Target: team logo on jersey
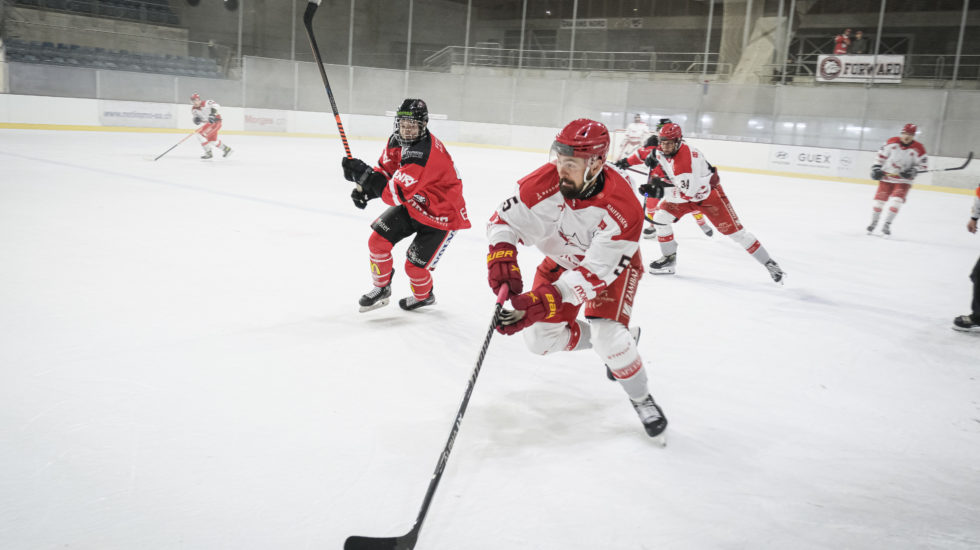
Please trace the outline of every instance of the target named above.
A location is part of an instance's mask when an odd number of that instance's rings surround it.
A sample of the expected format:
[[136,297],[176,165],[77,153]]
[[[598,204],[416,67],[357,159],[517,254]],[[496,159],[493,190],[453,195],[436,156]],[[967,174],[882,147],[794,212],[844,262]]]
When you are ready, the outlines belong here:
[[394,174],[393,179],[404,184],[407,187],[417,183],[417,179],[399,170]]
[[578,236],[576,232],[569,234],[564,233],[560,227],[559,229],[558,234],[568,245],[579,249],[585,252],[588,248],[588,244],[584,243]]

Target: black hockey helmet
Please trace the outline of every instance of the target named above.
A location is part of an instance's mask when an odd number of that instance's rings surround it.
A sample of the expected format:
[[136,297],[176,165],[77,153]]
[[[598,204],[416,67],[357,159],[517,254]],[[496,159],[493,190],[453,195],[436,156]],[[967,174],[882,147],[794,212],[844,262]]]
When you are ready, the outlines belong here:
[[661,118],[658,123],[656,127],[658,132],[661,129],[666,125],[672,123],[672,120],[668,118]]
[[[394,124],[394,133],[401,146],[409,146],[417,142],[427,136],[427,124],[429,119],[427,105],[422,99],[407,98],[402,103],[396,113]],[[401,121],[408,120],[416,122],[417,131],[416,135],[403,136]]]

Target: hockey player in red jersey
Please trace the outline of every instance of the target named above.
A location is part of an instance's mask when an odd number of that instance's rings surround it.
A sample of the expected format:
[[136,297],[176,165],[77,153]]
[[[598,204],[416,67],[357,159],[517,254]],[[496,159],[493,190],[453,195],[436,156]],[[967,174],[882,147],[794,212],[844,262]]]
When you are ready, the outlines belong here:
[[[618,169],[625,170],[633,165],[645,164],[649,167],[655,166],[656,157],[654,153],[660,140],[656,134],[649,137],[643,147],[627,157],[615,163]],[[654,188],[655,195],[647,195],[645,202],[645,216],[650,225],[643,232],[643,237],[651,239],[656,237],[656,232],[652,222],[654,213],[663,195],[663,188]],[[701,230],[710,238],[713,234],[713,230],[706,222],[705,218],[699,210],[693,210],[692,215]],[[662,118],[657,126],[657,133],[667,124],[671,123],[670,119]]]
[[[971,307],[972,311],[970,314],[960,316],[954,319],[953,324],[953,329],[964,332],[980,332],[980,259],[978,259],[971,273],[970,278],[973,284],[972,299]],[[967,224],[967,230],[971,233],[976,233],[978,226],[978,220],[980,220],[980,185],[976,190],[969,222]]]
[[364,209],[369,201],[379,197],[390,206],[371,225],[373,231],[368,240],[374,288],[359,299],[360,312],[374,310],[389,303],[394,260],[391,252],[394,245],[410,235],[416,235],[408,249],[404,268],[410,283],[412,295],[399,300],[401,309],[412,310],[435,304],[431,273],[457,230],[469,228],[461,182],[452,159],[442,142],[427,130],[428,112],[426,103],[420,99],[405,99],[396,113],[394,130],[374,169],[359,159],[343,157],[342,164],[345,178],[355,184],[351,197],[356,207]]
[[[552,160],[518,181],[517,194],[501,204],[488,222],[488,280],[495,293],[506,283],[513,310],[502,314],[498,331],[510,335],[522,330],[527,347],[536,354],[592,348],[623,387],[650,437],[660,436],[668,423],[649,391],[647,377],[634,336],[628,328],[638,284],[643,272],[639,243],[643,220],[642,208],[629,182],[617,171],[604,163],[610,145],[609,132],[603,124],[589,119],[577,119],[559,132],[552,146]],[[532,288],[526,293],[517,258],[517,243],[538,248],[545,256],[534,276]],[[577,319],[583,308],[585,320]]]
[[745,230],[720,184],[720,179],[715,168],[711,166],[701,152],[683,142],[682,128],[672,123],[664,126],[659,135],[660,145],[656,153],[656,165],[651,172],[651,181],[641,187],[641,193],[654,194],[660,187],[665,195],[654,215],[654,223],[663,256],[649,265],[649,272],[656,274],[671,274],[675,273],[677,244],[674,240],[672,225],[680,218],[696,209],[704,213],[715,227],[724,235],[729,236],[766,268],[774,281],[782,285],[784,273],[755,236]]
[[899,136],[892,137],[879,149],[875,163],[871,169],[871,178],[880,181],[874,197],[872,220],[866,231],[871,235],[875,229],[887,200],[888,208],[881,231],[886,236],[891,234],[890,226],[903,204],[913,181],[918,173],[927,170],[927,155],[924,146],[914,139],[918,128],[912,122],[904,125]]
[[212,144],[222,150],[224,158],[228,156],[233,150],[227,145],[222,143],[217,134],[222,125],[222,119],[219,111],[220,105],[211,100],[203,100],[197,92],[191,95],[193,121],[195,125],[203,125],[198,131],[199,140],[205,152],[201,159],[212,159]]

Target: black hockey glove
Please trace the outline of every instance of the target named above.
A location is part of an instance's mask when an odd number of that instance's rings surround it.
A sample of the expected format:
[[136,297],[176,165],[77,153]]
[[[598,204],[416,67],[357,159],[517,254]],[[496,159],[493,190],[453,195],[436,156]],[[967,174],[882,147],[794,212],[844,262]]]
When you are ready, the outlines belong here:
[[351,191],[351,198],[355,206],[360,209],[365,209],[367,205],[370,198],[366,192],[356,187]]
[[872,165],[871,172],[871,179],[876,180],[880,180],[884,177],[884,173],[880,164]]
[[639,191],[646,196],[652,198],[660,199],[664,197],[664,189],[666,185],[665,181],[659,178],[651,178],[648,182],[639,186]]
[[917,169],[914,167],[910,167],[900,172],[900,176],[905,179],[914,179],[917,174]]
[[613,164],[617,168],[621,170],[625,170],[629,168],[630,165],[626,157],[617,161]]
[[644,162],[646,166],[648,166],[651,171],[658,166],[659,162],[657,159],[655,151],[651,151],[647,157]]
[[210,115],[209,115],[207,120],[209,124],[210,123],[214,124],[217,120],[217,119],[216,115],[212,114]]
[[342,165],[345,179],[349,181],[357,183],[370,168],[368,165],[359,159],[354,158],[342,157]]
[[196,125],[201,125],[199,124],[203,123],[204,119],[198,116],[195,116],[193,119],[193,123]]

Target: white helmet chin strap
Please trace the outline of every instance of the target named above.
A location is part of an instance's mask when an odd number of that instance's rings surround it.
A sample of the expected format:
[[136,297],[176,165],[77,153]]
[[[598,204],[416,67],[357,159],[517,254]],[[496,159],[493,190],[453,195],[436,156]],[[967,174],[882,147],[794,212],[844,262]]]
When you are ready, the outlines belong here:
[[588,174],[590,167],[594,160],[598,158],[597,156],[592,156],[589,160],[586,166],[585,174],[583,174],[584,183],[583,188],[583,193],[587,192],[595,183],[599,175],[602,171],[602,164],[600,164],[594,175],[593,174],[590,178]]

